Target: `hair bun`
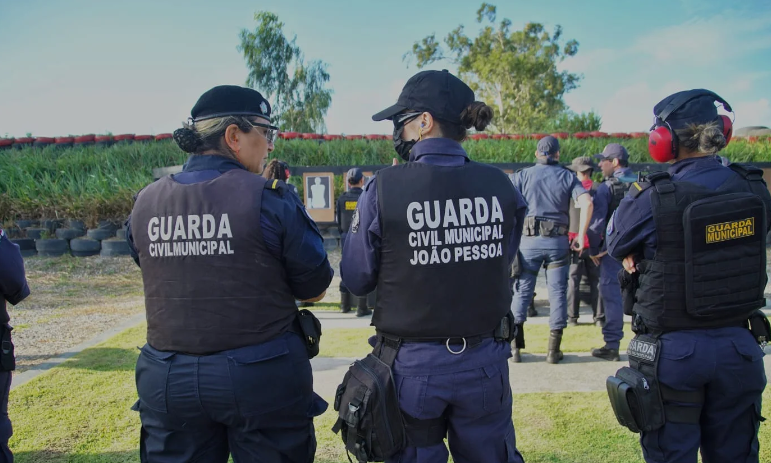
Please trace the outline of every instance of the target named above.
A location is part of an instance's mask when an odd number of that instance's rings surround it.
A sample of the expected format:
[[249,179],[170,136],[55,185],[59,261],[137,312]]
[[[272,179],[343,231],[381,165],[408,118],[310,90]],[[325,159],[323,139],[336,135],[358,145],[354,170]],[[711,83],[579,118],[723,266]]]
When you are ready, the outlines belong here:
[[203,142],[196,132],[186,127],[178,129],[173,132],[173,138],[179,147],[184,151],[188,153],[194,153],[203,143]]

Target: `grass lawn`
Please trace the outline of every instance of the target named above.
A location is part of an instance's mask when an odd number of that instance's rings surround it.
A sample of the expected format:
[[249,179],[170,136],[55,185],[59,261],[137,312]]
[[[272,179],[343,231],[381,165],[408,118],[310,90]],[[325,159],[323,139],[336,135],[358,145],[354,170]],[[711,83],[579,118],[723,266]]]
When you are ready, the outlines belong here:
[[[10,444],[18,463],[37,462],[86,462],[101,463],[138,462],[139,415],[129,409],[136,399],[133,367],[138,354],[136,347],[144,343],[145,326],[141,325],[126,331],[95,347],[84,351],[64,364],[12,391],[8,407],[15,431]],[[590,393],[530,394],[515,395],[513,417],[517,431],[518,447],[529,463],[610,463],[642,461],[636,436],[617,425],[604,392]],[[316,420],[318,444],[317,463],[347,462],[339,437],[330,431],[336,415],[331,409]],[[771,425],[761,426],[761,461],[771,461]],[[767,389],[764,397],[766,417],[771,415],[771,389]]]
[[[363,328],[337,328],[323,330],[320,355],[324,357],[359,357],[364,356],[371,351],[371,347],[366,342],[369,336],[376,334],[373,326]],[[564,352],[588,352],[593,348],[603,346],[603,341],[601,328],[588,324],[565,328],[561,349]],[[546,353],[549,333],[549,327],[545,324],[525,324],[526,349],[522,352],[537,353]],[[625,336],[621,343],[621,350],[625,351],[629,340],[633,337],[630,325],[625,323]]]

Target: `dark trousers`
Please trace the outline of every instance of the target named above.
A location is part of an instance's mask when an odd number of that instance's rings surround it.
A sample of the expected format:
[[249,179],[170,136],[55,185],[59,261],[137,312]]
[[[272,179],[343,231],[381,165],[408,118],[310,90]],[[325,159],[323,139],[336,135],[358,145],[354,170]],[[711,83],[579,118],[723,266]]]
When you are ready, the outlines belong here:
[[695,391],[703,388],[705,395],[698,423],[692,424],[668,422],[661,428],[655,431],[641,433],[641,443],[646,463],[695,463],[700,449],[703,463],[725,463],[729,462],[754,463],[759,462],[758,447],[758,431],[761,415],[761,397],[766,384],[762,350],[746,328],[730,328],[678,331],[662,334],[658,376],[661,383],[679,391]]
[[0,463],[13,463],[13,456],[9,448],[8,443],[13,433],[12,426],[8,413],[8,408],[9,394],[12,378],[12,371],[0,371],[0,403]]
[[590,292],[590,304],[593,313],[594,321],[601,320],[605,318],[604,310],[602,300],[599,296],[600,268],[593,263],[589,256],[588,251],[584,251],[578,259],[576,263],[571,263],[569,271],[567,297],[568,319],[578,320],[579,316],[579,308],[580,304],[579,289],[582,278],[586,275]]
[[[351,294],[351,305],[362,309],[375,307],[376,297],[376,290],[363,297],[352,295],[341,279],[339,287],[341,297],[345,297],[345,294]],[[341,254],[348,234],[349,233],[343,232],[340,239],[341,245]]]
[[135,407],[139,411],[142,424],[140,452],[142,462],[157,463],[198,462],[225,463],[231,453],[235,462],[254,462],[309,463],[314,460],[316,445],[313,417],[325,412],[327,404],[313,392],[311,367],[303,341],[295,333],[286,333],[278,338],[261,344],[204,356],[159,351],[146,344],[143,348],[136,365],[136,380],[139,399]]
[[[419,419],[431,419],[443,416],[448,420],[447,441],[449,445],[449,451],[443,442],[425,447],[409,447],[386,459],[386,463],[447,463],[450,452],[455,463],[495,462],[500,463],[523,463],[524,459],[517,449],[514,426],[512,420],[512,396],[509,381],[508,361],[504,359],[480,368],[474,368],[440,374],[412,375],[399,373],[400,351],[395,362],[393,372],[401,409],[412,417]],[[440,357],[449,355],[444,344],[437,343],[434,353],[429,353],[422,359],[428,372],[437,363],[441,362]],[[495,347],[491,345],[486,348],[492,353]],[[487,347],[475,347],[482,350]]]

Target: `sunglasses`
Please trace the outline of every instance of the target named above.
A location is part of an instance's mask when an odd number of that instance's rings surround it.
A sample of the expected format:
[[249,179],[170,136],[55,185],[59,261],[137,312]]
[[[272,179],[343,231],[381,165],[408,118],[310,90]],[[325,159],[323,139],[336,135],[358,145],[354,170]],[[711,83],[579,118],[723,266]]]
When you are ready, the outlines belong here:
[[265,128],[266,130],[264,134],[258,131],[262,135],[266,138],[269,143],[274,143],[278,135],[279,131],[278,127],[266,124],[259,123],[248,121],[251,126],[255,128],[259,127],[261,128]]
[[422,112],[412,112],[408,113],[399,114],[393,117],[393,122],[395,127],[399,127],[405,125],[424,113]]

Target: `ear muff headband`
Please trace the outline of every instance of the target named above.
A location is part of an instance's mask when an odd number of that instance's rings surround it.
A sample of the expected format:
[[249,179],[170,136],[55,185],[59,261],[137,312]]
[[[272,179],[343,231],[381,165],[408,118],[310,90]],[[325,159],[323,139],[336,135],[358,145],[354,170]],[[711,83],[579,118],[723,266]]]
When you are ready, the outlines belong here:
[[[679,141],[673,129],[667,121],[667,119],[671,114],[691,100],[704,96],[710,96],[720,103],[726,111],[733,112],[731,106],[722,97],[711,91],[704,89],[697,89],[686,93],[675,99],[662,109],[656,116],[656,120],[654,124],[651,128],[648,145],[649,153],[656,162],[667,162],[677,157]],[[732,120],[726,116],[720,115],[718,118],[718,122],[725,137],[728,143],[732,135]]]

